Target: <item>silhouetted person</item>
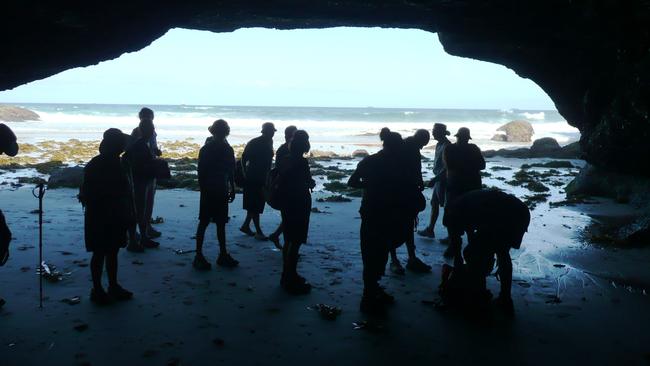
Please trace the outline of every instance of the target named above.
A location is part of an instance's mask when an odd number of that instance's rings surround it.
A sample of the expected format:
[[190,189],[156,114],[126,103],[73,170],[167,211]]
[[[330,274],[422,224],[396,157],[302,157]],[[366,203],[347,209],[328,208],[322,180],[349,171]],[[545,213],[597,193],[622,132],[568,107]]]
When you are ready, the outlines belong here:
[[[281,165],[284,158],[289,156],[289,145],[293,137],[293,135],[297,130],[296,126],[291,125],[286,127],[284,131],[285,142],[278,148],[275,154],[275,167],[279,170]],[[281,222],[278,226],[276,230],[269,236],[269,240],[271,240],[278,249],[282,249],[279,238],[283,231],[283,223]]]
[[501,288],[497,302],[509,311],[513,310],[511,295],[512,273],[512,265],[509,252],[510,248],[519,249],[524,235],[528,228],[530,220],[530,213],[528,207],[520,200],[514,196],[495,189],[481,189],[466,193],[458,197],[446,207],[446,213],[443,220],[452,235],[457,236],[467,233],[468,237],[468,244],[463,253],[466,264],[464,268],[465,272],[465,294],[471,302],[489,300],[492,296],[486,288],[486,278],[494,268],[494,258],[496,254]]
[[[430,136],[427,130],[420,129],[412,136],[404,139],[403,150],[403,155],[404,163],[408,173],[407,175],[408,183],[404,188],[408,191],[407,196],[408,202],[412,206],[406,205],[406,210],[403,217],[404,219],[403,224],[408,234],[405,242],[408,254],[407,269],[419,273],[431,272],[431,266],[424,263],[416,256],[414,238],[414,228],[419,212],[425,208],[426,203],[424,197],[421,192],[425,189],[422,177],[421,155],[420,150],[428,144],[430,140]],[[399,261],[396,252],[396,247],[390,250],[391,258],[391,262],[390,267],[392,272],[398,274],[404,274],[404,269]],[[422,207],[416,207],[420,202],[422,198]]]
[[[4,124],[0,124],[0,154],[5,154],[12,157],[17,155],[19,149],[16,136],[10,128]],[[6,222],[4,215],[0,209],[0,266],[3,266],[9,258],[9,245],[12,239],[12,234]],[[0,298],[0,308],[6,303],[4,299]]]
[[[123,134],[119,129],[112,128],[105,131],[99,149],[99,155],[93,158],[84,169],[84,177],[79,197],[85,208],[84,230],[85,234],[85,244],[87,251],[92,252],[90,267],[93,285],[90,297],[94,303],[104,305],[116,300],[128,300],[134,295],[120,286],[117,280],[118,264],[118,251],[125,244],[128,227],[133,220],[129,206],[130,191],[129,181],[122,168],[120,156],[126,146],[128,135]],[[102,276],[104,263],[108,277],[108,293],[104,289],[102,283]]]
[[429,187],[433,187],[431,202],[431,214],[428,226],[424,229],[418,232],[419,235],[431,238],[435,238],[435,227],[439,214],[439,207],[444,207],[445,203],[446,189],[446,168],[443,159],[444,152],[447,146],[451,144],[447,137],[450,133],[447,129],[446,125],[439,123],[435,123],[432,132],[433,137],[437,142],[435,150],[433,172],[434,176],[429,183]]
[[[248,212],[244,222],[240,228],[241,232],[254,237],[259,240],[268,240],[261,229],[260,222],[260,216],[263,212],[265,204],[265,194],[264,189],[268,175],[272,165],[273,155],[273,137],[276,130],[273,123],[267,122],[262,125],[262,135],[249,141],[245,148],[241,159],[245,180],[243,191],[243,208]],[[250,225],[253,220],[256,232],[251,232]]]
[[311,291],[311,286],[297,271],[297,267],[300,246],[306,242],[308,234],[311,206],[311,190],[315,185],[315,181],[312,179],[308,161],[303,155],[310,151],[309,135],[303,130],[296,130],[289,145],[289,153],[282,158],[278,170],[278,191],[283,227],[284,245],[282,250],[283,256],[283,270],[281,280],[281,286],[288,292],[294,294],[303,294]]
[[394,297],[386,293],[378,283],[384,273],[388,259],[389,251],[398,244],[404,242],[407,235],[402,224],[405,210],[405,185],[407,184],[406,171],[403,161],[403,142],[401,137],[398,133],[392,132],[387,128],[382,128],[379,138],[384,142],[382,150],[363,159],[349,179],[348,186],[363,189],[363,196],[359,212],[361,216],[360,242],[363,266],[363,275],[364,289],[360,307],[361,312],[381,312],[387,304],[394,302]]
[[[156,185],[157,181],[154,177],[147,189],[146,208],[147,206],[147,236],[151,238],[156,238],[161,236],[161,233],[153,228],[151,224],[151,220],[153,215],[153,210],[155,199]],[[157,144],[157,134],[154,127],[154,132],[147,142],[150,149],[155,156],[160,157],[162,153]],[[154,112],[150,108],[144,107],[139,111],[139,120],[151,120],[153,123],[154,117]],[[141,137],[140,127],[137,127],[133,129],[131,136],[131,143],[133,143]]]
[[[446,203],[451,204],[458,197],[470,191],[482,188],[482,183],[480,171],[486,168],[485,161],[482,155],[480,148],[476,145],[468,143],[471,138],[469,128],[461,127],[456,134],[457,142],[446,147],[443,156],[447,173],[447,182]],[[462,236],[452,236],[450,232],[449,239],[450,247],[443,253],[447,257],[459,257],[462,243]]]
[[200,203],[199,222],[196,234],[196,255],[192,265],[199,270],[209,270],[211,266],[204,256],[202,251],[205,232],[210,222],[214,222],[217,227],[217,237],[219,244],[219,255],[216,263],[220,266],[229,267],[236,267],[239,262],[231,257],[226,248],[226,236],[225,227],[228,220],[228,204],[235,199],[234,180],[235,158],[233,149],[229,144],[226,139],[230,132],[230,128],[226,121],[219,119],[212,124],[209,130],[213,137],[200,149],[198,163],[198,178],[200,189]]
[[156,248],[160,244],[150,239],[148,231],[149,222],[148,211],[148,199],[150,195],[149,191],[153,188],[152,183],[156,176],[156,158],[154,153],[150,147],[149,142],[154,132],[154,128],[153,121],[144,118],[139,124],[140,136],[127,150],[124,157],[127,161],[130,168],[133,184],[133,193],[137,222],[140,233],[140,241],[138,244],[131,241],[127,247],[128,251],[141,252],[146,248]]

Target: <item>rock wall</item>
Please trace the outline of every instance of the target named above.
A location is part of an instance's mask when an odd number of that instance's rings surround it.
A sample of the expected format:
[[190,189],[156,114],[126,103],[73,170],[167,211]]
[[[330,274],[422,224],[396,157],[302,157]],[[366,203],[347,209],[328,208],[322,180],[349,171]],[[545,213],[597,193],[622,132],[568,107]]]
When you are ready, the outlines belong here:
[[119,0],[109,2],[28,0],[3,3],[0,33],[3,56],[0,60],[0,91],[58,73],[69,68],[89,65],[141,49],[173,27],[179,27],[224,32],[243,27],[298,28],[319,28],[337,26],[369,26],[415,28],[438,33],[445,50],[450,54],[502,64],[541,86],[552,98],[561,114],[582,132],[582,149],[592,164],[630,174],[650,176],[649,112],[650,86],[650,2],[638,0],[532,0],[528,1],[486,0],[421,0],[345,1],[314,0],[301,2],[288,0],[224,0],[220,1],[198,0],[175,1]]

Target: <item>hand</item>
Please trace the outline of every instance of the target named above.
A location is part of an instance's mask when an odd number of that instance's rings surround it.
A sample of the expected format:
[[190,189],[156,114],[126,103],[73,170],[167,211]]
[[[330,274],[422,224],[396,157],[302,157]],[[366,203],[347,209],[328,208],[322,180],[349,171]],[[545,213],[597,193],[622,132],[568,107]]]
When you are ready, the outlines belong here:
[[155,152],[154,152],[156,156],[160,157],[161,155],[162,157],[162,151],[160,149],[156,148]]
[[234,202],[236,194],[234,190],[230,190],[228,200],[229,204],[230,203]]

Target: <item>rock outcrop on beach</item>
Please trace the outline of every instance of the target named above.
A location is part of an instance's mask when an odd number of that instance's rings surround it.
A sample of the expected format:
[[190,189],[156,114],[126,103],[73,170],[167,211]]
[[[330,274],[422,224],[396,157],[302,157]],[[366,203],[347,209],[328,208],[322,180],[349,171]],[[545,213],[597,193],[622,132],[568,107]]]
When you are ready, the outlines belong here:
[[530,142],[534,133],[533,127],[528,121],[520,120],[516,120],[503,125],[496,130],[500,132],[496,134],[491,138],[493,141],[512,142]]
[[544,158],[567,159],[581,159],[582,155],[579,143],[575,142],[561,147],[558,142],[552,138],[542,138],[534,141],[530,148],[504,149],[483,151],[483,156],[487,158],[497,157],[518,158],[526,159],[529,158]]
[[[4,5],[0,41],[3,46],[3,56],[0,60],[0,90],[4,90],[75,67],[90,65],[142,49],[174,27],[221,32],[230,32],[243,27],[264,27],[280,29],[319,28],[341,26],[410,28],[436,32],[446,52],[452,55],[477,59],[504,65],[522,77],[532,79],[552,98],[558,110],[570,124],[580,129],[582,150],[590,163],[625,173],[650,176],[650,97],[650,34],[647,30],[650,22],[650,4],[646,1],[535,1],[529,2],[462,0],[403,1],[399,0],[367,1],[344,0],[338,1],[313,0],[297,6],[287,2],[273,3],[257,0],[243,2],[231,0],[216,2],[197,0],[166,2],[116,0],[111,2],[36,2],[12,1]],[[36,57],[26,50],[35,50],[48,57]],[[131,17],[124,14],[147,14],[147,17]]]
[[25,108],[9,105],[0,105],[0,122],[17,122],[32,121],[36,121],[40,120],[40,116],[37,113]]
[[48,181],[48,188],[54,189],[57,188],[78,188],[81,186],[83,179],[83,167],[76,166],[72,167],[61,168],[53,171]]

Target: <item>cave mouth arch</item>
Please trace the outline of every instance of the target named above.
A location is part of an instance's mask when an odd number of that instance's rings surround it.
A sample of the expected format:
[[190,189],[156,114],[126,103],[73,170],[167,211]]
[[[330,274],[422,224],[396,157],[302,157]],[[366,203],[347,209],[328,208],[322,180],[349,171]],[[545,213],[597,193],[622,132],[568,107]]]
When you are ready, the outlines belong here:
[[[528,119],[532,122],[564,122],[563,118],[549,108],[553,102],[531,81],[522,79],[503,66],[447,55],[434,34],[419,30],[371,28],[338,28],[283,31],[255,28],[220,34],[181,29],[173,29],[144,49],[92,67],[67,71],[47,79],[0,94],[0,98],[19,101],[156,105],[195,105],[206,113],[201,120],[207,125],[209,112],[216,118],[217,109],[208,111],[206,106],[225,105],[336,107],[371,107],[400,109],[375,118],[374,130],[379,130],[382,117],[393,128],[405,134],[414,127],[430,129],[433,122],[448,122],[452,131],[466,123],[476,128],[474,138],[486,144],[498,126],[515,119]],[[351,133],[367,144],[376,144],[369,117],[361,117],[377,111],[355,111],[360,115],[336,116],[330,111],[298,111],[299,116],[281,116],[259,109],[248,114],[235,116],[236,120],[280,120],[280,127],[287,124],[284,120],[301,119],[317,123],[313,128],[322,130],[326,120],[341,122],[346,120],[365,125]],[[562,143],[570,142],[564,133],[577,136],[573,128],[554,130],[545,125],[536,137],[554,136]],[[180,123],[169,126],[179,140],[196,135],[184,133]],[[465,112],[409,110],[410,108],[461,109]],[[177,112],[162,108],[162,118],[180,118]],[[333,145],[346,139],[333,138],[330,133],[327,149],[337,150]],[[247,128],[245,138],[252,138],[256,130]],[[36,106],[51,117],[49,107]],[[123,120],[116,120],[117,127],[127,127]],[[245,142],[237,134],[234,142]],[[490,144],[489,148],[504,147],[498,144]]]

